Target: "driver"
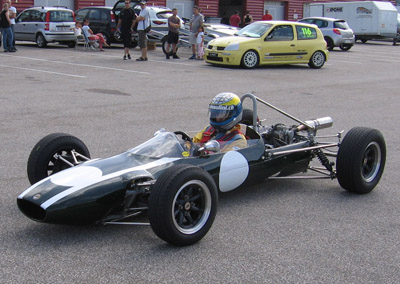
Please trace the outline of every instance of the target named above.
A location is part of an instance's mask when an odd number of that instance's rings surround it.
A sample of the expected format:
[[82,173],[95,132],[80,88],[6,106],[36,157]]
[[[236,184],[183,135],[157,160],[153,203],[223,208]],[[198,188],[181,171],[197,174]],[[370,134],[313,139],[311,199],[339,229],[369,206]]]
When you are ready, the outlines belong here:
[[219,94],[214,97],[209,105],[209,111],[210,125],[205,128],[194,136],[193,141],[195,143],[205,143],[211,140],[217,140],[221,145],[221,152],[225,152],[247,147],[247,142],[245,136],[240,131],[240,127],[239,122],[241,121],[243,112],[242,105],[239,97],[233,93],[225,92]]

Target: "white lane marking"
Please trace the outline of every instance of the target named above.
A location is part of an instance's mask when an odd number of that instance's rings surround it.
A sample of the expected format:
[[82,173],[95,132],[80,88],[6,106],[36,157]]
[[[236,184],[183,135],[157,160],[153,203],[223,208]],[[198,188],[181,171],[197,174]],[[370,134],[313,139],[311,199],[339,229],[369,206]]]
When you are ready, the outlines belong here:
[[[41,204],[41,207],[46,210],[47,208],[55,203],[61,199],[82,189],[90,185],[103,181],[117,177],[129,172],[139,170],[147,170],[151,168],[169,163],[179,159],[180,158],[163,158],[153,162],[139,166],[123,170],[106,175],[102,177],[95,181],[91,180],[91,181],[86,183],[82,183],[78,185],[65,190],[49,199],[45,202]],[[50,176],[45,180],[50,179],[55,177]],[[78,170],[78,168],[75,169]]]
[[[15,58],[27,59],[29,60],[47,62],[51,63],[76,66],[87,67],[95,68],[100,69],[116,71],[119,71],[131,73],[136,73],[149,75],[152,73],[146,72],[138,71],[126,69],[115,68],[102,66],[85,64],[69,62],[56,61],[38,58],[27,57],[21,56],[15,56],[5,55],[7,56]],[[74,75],[77,76],[79,75]]]
[[61,73],[59,72],[49,71],[38,69],[28,68],[13,66],[6,65],[0,64],[1,67],[11,68],[23,70],[30,71],[46,73],[58,75],[73,77],[78,78],[88,78],[85,76],[83,76],[71,74]]

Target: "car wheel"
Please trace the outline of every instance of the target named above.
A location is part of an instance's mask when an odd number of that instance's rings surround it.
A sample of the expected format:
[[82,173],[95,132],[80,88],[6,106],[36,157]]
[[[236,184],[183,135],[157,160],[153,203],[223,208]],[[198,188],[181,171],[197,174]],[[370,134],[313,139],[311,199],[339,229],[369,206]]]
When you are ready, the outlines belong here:
[[367,39],[360,39],[362,43],[366,43],[367,41]]
[[334,49],[334,43],[332,39],[328,37],[326,37],[324,38],[327,44],[327,48],[330,52],[331,51]]
[[259,63],[259,59],[258,54],[257,52],[253,50],[248,50],[250,51],[245,52],[242,58],[241,63],[242,67],[250,69],[256,67]]
[[325,56],[325,54],[321,51],[316,51],[311,57],[309,62],[308,65],[312,68],[317,69],[321,68],[324,64],[326,59]]
[[346,51],[350,50],[352,46],[350,45],[346,45],[342,44],[339,46],[341,50]]
[[151,226],[156,235],[168,243],[178,246],[186,246],[196,243],[204,237],[211,227],[216,215],[218,194],[215,183],[210,174],[201,168],[189,165],[174,165],[162,173],[154,185],[151,189],[148,214]]
[[47,42],[43,35],[40,33],[39,33],[36,38],[36,42],[38,47],[43,48],[47,46]]
[[68,42],[67,45],[69,48],[74,48],[76,44],[76,42],[72,41],[70,42]]
[[[60,133],[54,133],[44,137],[35,145],[30,154],[27,165],[27,172],[30,183],[33,184],[55,173],[70,167],[86,160],[82,156],[72,154],[76,152],[90,160],[90,154],[85,144],[79,139],[68,134]],[[66,163],[64,160],[68,161],[70,163]]]
[[108,45],[111,45],[111,37],[108,35],[104,33],[103,36],[103,37],[105,41]]
[[348,191],[361,194],[370,193],[378,183],[383,173],[386,159],[386,145],[381,132],[375,129],[361,127],[357,127],[350,130],[344,138],[340,145],[337,158],[337,176],[340,186]]

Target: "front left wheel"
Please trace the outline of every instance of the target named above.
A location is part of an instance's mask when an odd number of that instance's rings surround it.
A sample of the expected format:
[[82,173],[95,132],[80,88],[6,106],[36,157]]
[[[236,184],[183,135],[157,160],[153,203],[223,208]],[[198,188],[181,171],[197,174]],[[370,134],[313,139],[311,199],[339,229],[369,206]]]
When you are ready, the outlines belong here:
[[243,56],[241,62],[242,67],[249,69],[252,68],[256,67],[259,63],[259,58],[258,53],[254,50],[248,50],[250,51],[246,51]]
[[322,51],[316,51],[311,57],[309,62],[308,64],[311,68],[316,69],[317,69],[321,68],[324,64],[326,60],[325,55]]
[[201,168],[189,165],[174,165],[163,172],[151,189],[148,214],[151,226],[156,235],[168,243],[178,246],[185,246],[193,244],[202,239],[207,233],[211,227],[216,215],[218,198],[217,188],[213,179],[210,174]]

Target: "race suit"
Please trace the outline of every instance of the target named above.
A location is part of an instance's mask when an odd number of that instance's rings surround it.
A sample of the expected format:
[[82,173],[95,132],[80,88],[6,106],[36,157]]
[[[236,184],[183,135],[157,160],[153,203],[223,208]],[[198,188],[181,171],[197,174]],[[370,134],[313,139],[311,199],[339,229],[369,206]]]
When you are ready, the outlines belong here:
[[217,131],[214,127],[210,126],[205,127],[203,130],[196,134],[193,138],[193,143],[205,143],[210,140],[214,140],[218,141],[221,145],[221,152],[225,152],[238,149],[247,148],[247,141],[244,135],[240,131],[240,125],[237,125],[230,130],[225,132]]

